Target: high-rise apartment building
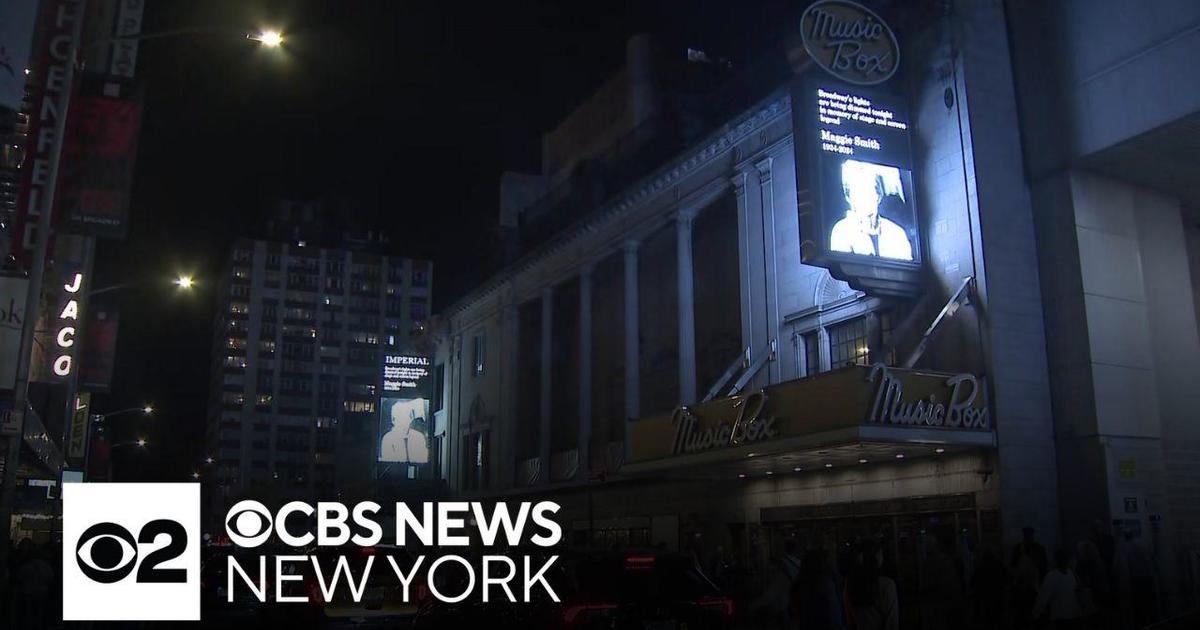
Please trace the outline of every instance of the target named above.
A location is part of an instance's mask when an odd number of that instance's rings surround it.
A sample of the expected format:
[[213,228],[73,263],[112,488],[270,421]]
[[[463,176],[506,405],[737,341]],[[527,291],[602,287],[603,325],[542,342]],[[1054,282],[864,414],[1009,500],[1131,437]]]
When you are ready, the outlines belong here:
[[346,249],[328,249],[300,239],[287,242],[238,239],[231,249],[219,287],[208,417],[208,443],[214,466],[213,503],[226,507],[245,493],[266,500],[344,498],[371,494],[376,476],[375,453],[381,353],[404,350],[422,329],[429,314],[433,270],[429,262],[373,252],[361,241]]

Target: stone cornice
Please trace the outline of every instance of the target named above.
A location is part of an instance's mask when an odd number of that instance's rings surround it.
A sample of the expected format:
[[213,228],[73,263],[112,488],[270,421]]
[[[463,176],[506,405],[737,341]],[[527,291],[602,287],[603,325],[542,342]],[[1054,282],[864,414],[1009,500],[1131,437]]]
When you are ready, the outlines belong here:
[[638,182],[616,195],[597,210],[560,232],[548,242],[499,271],[484,283],[448,307],[443,314],[450,316],[468,308],[474,303],[496,290],[514,276],[528,269],[541,260],[595,229],[602,224],[629,213],[651,201],[689,175],[699,170],[733,149],[737,145],[779,118],[790,115],[790,95],[786,89],[780,89],[685,152],[680,158],[669,162]]

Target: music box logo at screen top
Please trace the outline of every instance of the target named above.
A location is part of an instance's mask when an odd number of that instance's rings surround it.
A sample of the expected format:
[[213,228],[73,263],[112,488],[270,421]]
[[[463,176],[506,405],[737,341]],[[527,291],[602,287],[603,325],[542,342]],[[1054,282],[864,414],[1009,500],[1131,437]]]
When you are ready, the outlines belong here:
[[93,620],[200,620],[199,555],[200,539],[200,504],[199,485],[188,483],[112,483],[96,484],[74,483],[63,487],[63,619],[70,621]]

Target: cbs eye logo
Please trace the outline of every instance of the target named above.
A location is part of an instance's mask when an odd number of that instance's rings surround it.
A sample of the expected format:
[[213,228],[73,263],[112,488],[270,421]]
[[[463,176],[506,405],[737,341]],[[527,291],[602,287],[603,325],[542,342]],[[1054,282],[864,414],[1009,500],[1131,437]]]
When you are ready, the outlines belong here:
[[68,483],[63,485],[63,549],[61,569],[63,584],[62,612],[64,621],[200,621],[200,502],[199,483]]
[[[137,567],[136,583],[183,583],[187,581],[186,569],[174,568],[162,568],[160,565],[182,555],[187,546],[187,531],[181,523],[167,519],[158,519],[147,523],[140,529],[136,541],[130,531],[115,523],[105,522],[94,524],[82,533],[76,547],[76,558],[79,568],[85,576],[99,583],[110,584],[123,580]],[[154,545],[160,533],[169,536],[168,545],[154,549],[138,563],[138,544]]]
[[226,532],[231,541],[239,547],[248,548],[256,547],[266,542],[272,533],[273,518],[270,512],[263,504],[253,500],[243,500],[233,505],[227,512],[225,523]]

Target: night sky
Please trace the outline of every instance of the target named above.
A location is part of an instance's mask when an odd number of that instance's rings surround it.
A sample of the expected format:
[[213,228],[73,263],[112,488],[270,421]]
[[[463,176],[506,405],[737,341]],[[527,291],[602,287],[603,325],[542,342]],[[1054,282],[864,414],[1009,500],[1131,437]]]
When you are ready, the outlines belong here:
[[[202,456],[212,338],[215,275],[234,236],[258,236],[273,199],[335,197],[352,201],[362,222],[387,232],[394,254],[433,260],[436,312],[493,271],[479,263],[495,239],[499,175],[503,170],[540,171],[540,137],[623,64],[626,37],[641,30],[655,33],[666,51],[681,54],[688,46],[740,63],[764,48],[777,47],[791,4],[783,2],[503,2],[475,3],[364,1],[291,2],[231,1],[182,2],[148,1],[144,32],[195,27],[196,35],[143,42],[136,71],[146,97],[127,239],[99,244],[95,286],[146,280],[141,288],[116,294],[122,317],[113,392],[96,397],[94,408],[100,413],[153,401],[160,411],[152,421],[130,418],[115,428],[117,441],[147,434],[153,446],[146,454],[124,449],[117,473],[126,479],[183,480]],[[259,49],[235,33],[264,27],[280,28],[286,35],[284,51]],[[178,272],[195,273],[200,285],[192,295],[177,294],[167,282]]]

